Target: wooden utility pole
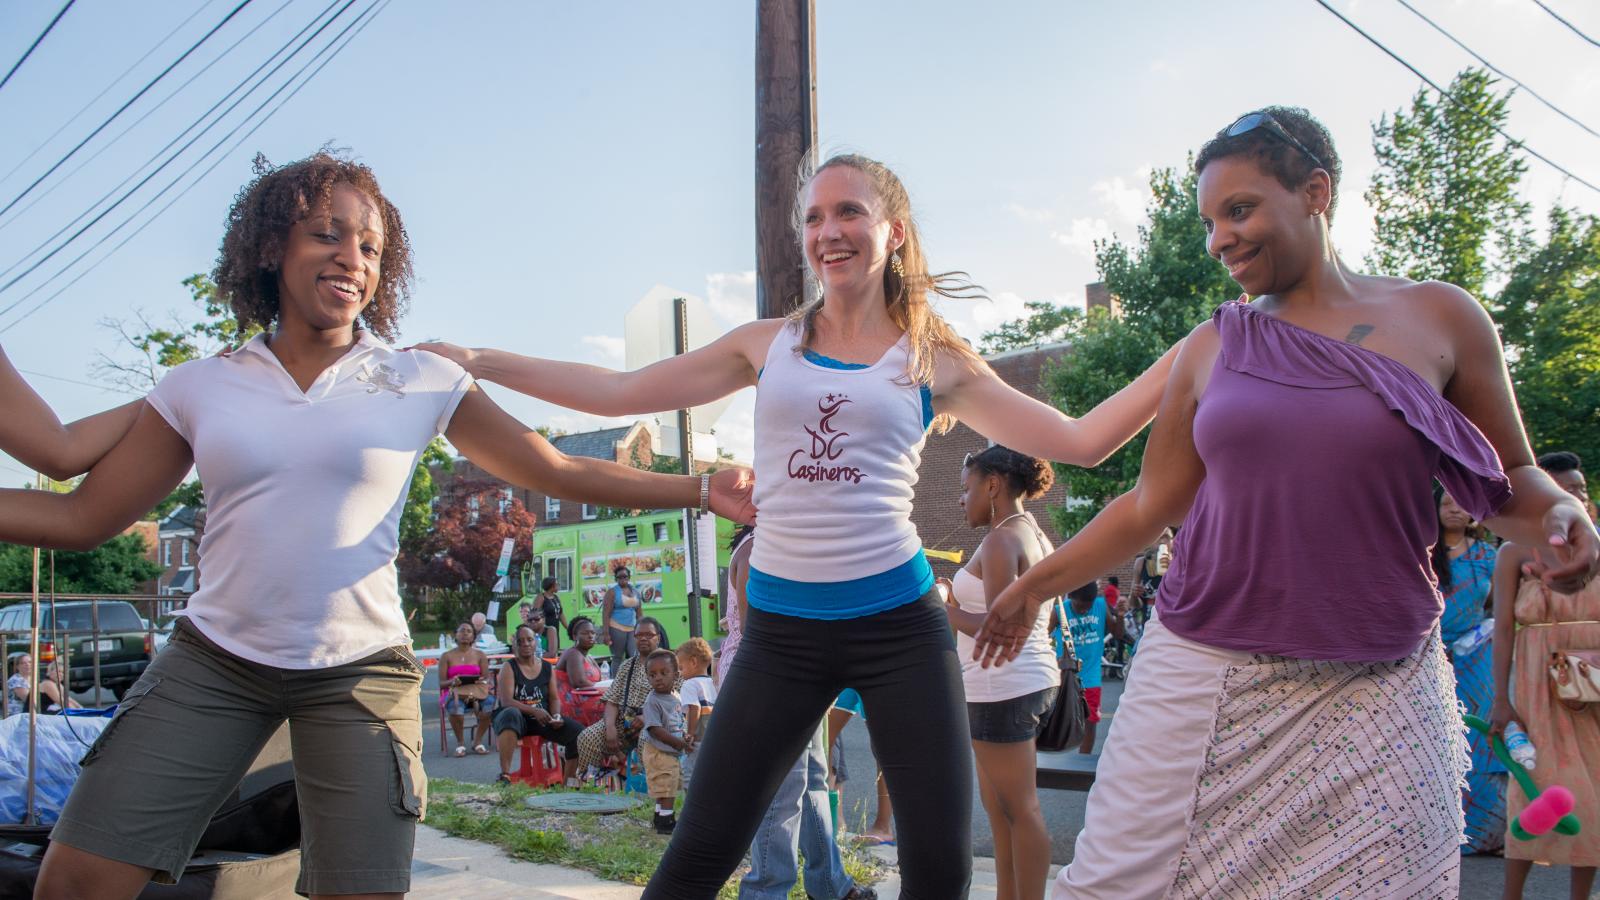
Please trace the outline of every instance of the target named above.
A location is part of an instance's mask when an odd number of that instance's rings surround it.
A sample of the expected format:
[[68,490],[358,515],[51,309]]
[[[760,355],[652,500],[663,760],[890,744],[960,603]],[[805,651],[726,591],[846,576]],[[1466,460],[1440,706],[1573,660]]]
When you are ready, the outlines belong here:
[[814,0],[759,0],[756,45],[756,179],[757,301],[760,318],[783,317],[805,301],[804,260],[792,225],[796,175],[803,160],[816,149],[815,24]]

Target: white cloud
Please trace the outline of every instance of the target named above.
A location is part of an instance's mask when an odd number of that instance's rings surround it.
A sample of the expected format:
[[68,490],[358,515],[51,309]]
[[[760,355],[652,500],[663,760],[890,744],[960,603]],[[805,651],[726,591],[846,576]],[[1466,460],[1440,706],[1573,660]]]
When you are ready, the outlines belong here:
[[1149,66],[1149,70],[1152,74],[1161,75],[1173,78],[1179,77],[1181,73],[1180,69],[1170,60],[1163,58],[1152,60]]
[[713,426],[719,449],[732,455],[735,460],[745,463],[753,462],[754,455],[754,407],[755,389],[745,389],[734,396],[732,403]]
[[1112,228],[1104,218],[1079,218],[1073,220],[1068,231],[1051,231],[1051,237],[1063,246],[1083,256],[1093,258],[1094,241],[1109,238],[1112,234]]
[[1053,210],[1028,207],[1012,201],[1004,205],[1005,211],[1026,222],[1042,223],[1054,220],[1057,216]]
[[708,304],[714,315],[726,325],[734,326],[754,320],[756,316],[756,272],[752,271],[711,273],[706,276]]
[[1091,186],[1091,191],[1111,216],[1114,225],[1133,225],[1143,221],[1150,196],[1148,186],[1150,171],[1149,167],[1142,167],[1135,172],[1133,184],[1120,175],[1100,179]]
[[618,366],[623,364],[625,357],[625,342],[623,338],[610,335],[585,335],[579,341],[585,346],[590,348],[594,355],[603,363]]

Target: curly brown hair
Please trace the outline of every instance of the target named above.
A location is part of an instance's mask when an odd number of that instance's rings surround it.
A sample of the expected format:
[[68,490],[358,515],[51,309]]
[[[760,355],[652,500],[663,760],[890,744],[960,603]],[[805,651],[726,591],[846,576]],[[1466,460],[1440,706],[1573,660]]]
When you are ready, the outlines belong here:
[[373,333],[391,342],[397,335],[397,323],[408,307],[413,276],[411,246],[397,208],[384,196],[370,168],[324,149],[307,158],[276,168],[260,153],[254,159],[255,178],[240,190],[229,212],[227,228],[212,277],[220,296],[228,301],[242,331],[256,325],[270,331],[280,315],[278,276],[290,227],[328,203],[335,187],[343,182],[365,193],[379,209],[384,233],[377,287],[372,299],[360,314],[360,322]]

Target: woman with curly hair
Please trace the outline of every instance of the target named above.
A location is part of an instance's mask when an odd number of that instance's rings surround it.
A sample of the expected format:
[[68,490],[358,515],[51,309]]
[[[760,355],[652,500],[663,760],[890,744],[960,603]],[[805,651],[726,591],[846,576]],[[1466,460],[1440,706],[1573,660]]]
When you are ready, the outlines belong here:
[[984,668],[972,659],[973,639],[993,598],[1054,548],[1023,503],[1046,494],[1055,480],[1049,462],[1000,446],[967,456],[963,466],[961,503],[968,526],[989,529],[967,565],[957,572],[944,608],[956,635],[981,801],[990,821],[994,841],[997,896],[1004,898],[1042,899],[1050,865],[1051,840],[1037,799],[1035,742],[1043,715],[1050,709],[1060,686],[1060,669],[1049,633],[1050,608],[1042,606],[1027,644],[1013,664],[1001,669]]
[[480,377],[566,407],[611,417],[693,407],[755,385],[757,502],[762,514],[750,561],[747,627],[727,693],[721,695],[696,771],[715,773],[718,790],[691,789],[669,849],[645,897],[711,897],[737,865],[791,762],[799,757],[834,698],[847,686],[860,691],[897,816],[902,889],[908,897],[963,897],[970,879],[970,754],[955,647],[911,515],[918,464],[929,426],[958,420],[1025,453],[1082,465],[1096,465],[1140,430],[1151,416],[1174,354],[1078,420],[1007,386],[932,307],[929,296],[970,297],[977,290],[957,273],[930,273],[906,189],[890,168],[864,157],[843,154],[803,174],[796,203],[796,234],[820,294],[787,319],[746,323],[703,348],[630,372],[439,344],[428,345]]
[[1533,464],[1493,324],[1477,300],[1450,284],[1360,274],[1344,264],[1332,243],[1329,222],[1338,198],[1340,164],[1328,132],[1303,109],[1271,107],[1244,114],[1204,145],[1196,160],[1198,205],[1212,254],[1251,299],[1225,303],[1190,333],[1172,370],[1136,486],[1003,591],[976,639],[986,665],[1015,656],[1025,647],[1042,604],[1126,560],[1182,519],[1173,558],[1105,744],[1072,862],[1058,877],[1057,898],[1352,896],[1456,896],[1467,744],[1438,630],[1443,605],[1427,561],[1438,530],[1430,480],[1437,477],[1462,507],[1497,533],[1546,548],[1542,576],[1556,586],[1582,585],[1600,562],[1600,538],[1578,504]]
[[189,362],[172,370],[148,397],[129,431],[71,494],[0,491],[0,541],[85,550],[115,534],[169,493],[194,464],[206,485],[209,519],[202,547],[202,588],[190,598],[171,643],[127,693],[115,717],[83,759],[82,774],[53,832],[35,897],[133,898],[148,881],[179,878],[209,820],[278,725],[290,721],[304,848],[298,891],[308,895],[400,896],[408,889],[414,830],[426,802],[419,699],[422,670],[412,655],[395,574],[399,523],[412,473],[424,448],[439,433],[494,476],[553,496],[634,507],[714,506],[739,519],[750,515],[738,472],[706,479],[653,474],[596,460],[566,457],[494,404],[459,367],[435,355],[390,348],[411,284],[411,248],[398,212],[367,167],[323,153],[274,170],[258,159],[257,178],[238,193],[214,278],[242,326],[264,330],[231,355]]

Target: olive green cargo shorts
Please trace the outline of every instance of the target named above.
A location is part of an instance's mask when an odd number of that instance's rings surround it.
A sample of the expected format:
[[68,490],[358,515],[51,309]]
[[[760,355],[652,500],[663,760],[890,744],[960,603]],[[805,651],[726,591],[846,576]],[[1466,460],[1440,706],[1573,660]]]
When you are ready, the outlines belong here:
[[424,812],[427,785],[423,769],[419,692],[423,671],[406,647],[390,648],[353,663],[326,669],[293,670],[263,666],[228,654],[181,618],[170,642],[124,698],[113,719],[85,755],[81,774],[51,839],[100,856],[154,869],[156,882],[176,882],[210,820],[234,790],[263,746],[286,718],[289,722],[301,824],[302,868],[296,890],[303,894],[408,891],[416,824]]

